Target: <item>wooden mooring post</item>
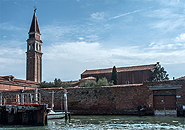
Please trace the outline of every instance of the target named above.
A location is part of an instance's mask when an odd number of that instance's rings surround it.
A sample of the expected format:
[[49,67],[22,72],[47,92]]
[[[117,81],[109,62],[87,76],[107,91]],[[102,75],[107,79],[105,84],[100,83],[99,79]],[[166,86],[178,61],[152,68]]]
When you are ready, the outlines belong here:
[[52,91],[51,94],[52,94],[51,97],[51,110],[53,110],[54,106],[54,91]]
[[35,88],[35,92],[34,97],[35,101],[34,99],[36,105],[37,103],[38,105],[38,88]]
[[25,89],[21,90],[20,91],[21,94],[20,99],[20,104],[24,104],[24,92],[23,94],[24,90]]
[[67,120],[69,115],[69,119],[70,121],[71,116],[69,112],[68,111],[67,98],[67,91],[68,90],[64,89],[64,106],[65,116],[65,120]]
[[2,105],[2,92],[0,90],[0,105]]

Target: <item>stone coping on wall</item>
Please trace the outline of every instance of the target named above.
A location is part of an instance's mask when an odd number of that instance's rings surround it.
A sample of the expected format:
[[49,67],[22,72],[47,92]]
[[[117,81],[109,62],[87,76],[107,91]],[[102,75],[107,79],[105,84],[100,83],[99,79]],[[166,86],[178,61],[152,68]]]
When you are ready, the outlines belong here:
[[81,89],[90,88],[88,89],[95,88],[114,88],[118,87],[116,88],[121,87],[132,87],[143,86],[142,82],[141,84],[131,84],[119,85],[107,86],[93,87],[72,87],[64,88],[60,87],[50,88],[37,88],[40,90],[58,90],[71,89]]
[[34,88],[29,88],[23,89],[25,88],[21,89],[17,89],[7,90],[0,90],[0,92],[21,92],[19,91],[24,89],[24,91],[34,91],[36,89]]
[[181,85],[158,85],[154,86],[148,86],[149,90],[160,90],[173,89],[179,89],[183,86]]

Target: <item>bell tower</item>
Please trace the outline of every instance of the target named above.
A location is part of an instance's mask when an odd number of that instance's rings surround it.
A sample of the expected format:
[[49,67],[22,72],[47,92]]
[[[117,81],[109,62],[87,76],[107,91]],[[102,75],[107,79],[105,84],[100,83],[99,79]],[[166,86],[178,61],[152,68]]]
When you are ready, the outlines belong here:
[[43,56],[42,49],[42,43],[40,31],[36,14],[36,10],[35,8],[32,21],[29,32],[29,38],[27,40],[27,53],[26,51],[27,56],[26,73],[26,80],[29,80],[37,82],[42,82],[42,54]]

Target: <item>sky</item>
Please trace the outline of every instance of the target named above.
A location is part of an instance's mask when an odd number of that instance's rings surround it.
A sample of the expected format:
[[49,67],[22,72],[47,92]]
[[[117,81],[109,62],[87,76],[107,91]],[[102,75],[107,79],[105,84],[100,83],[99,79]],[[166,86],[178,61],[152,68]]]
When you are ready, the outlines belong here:
[[55,78],[59,78],[63,81],[79,80],[81,75],[85,70],[111,68],[114,66],[121,67],[154,64],[158,62],[163,66],[169,75],[170,79],[185,76],[185,1],[181,0],[0,0],[0,76],[11,75],[19,79],[26,79],[26,50],[28,35],[35,7],[37,8],[37,12],[36,12],[41,34],[43,57],[43,81],[54,81]]

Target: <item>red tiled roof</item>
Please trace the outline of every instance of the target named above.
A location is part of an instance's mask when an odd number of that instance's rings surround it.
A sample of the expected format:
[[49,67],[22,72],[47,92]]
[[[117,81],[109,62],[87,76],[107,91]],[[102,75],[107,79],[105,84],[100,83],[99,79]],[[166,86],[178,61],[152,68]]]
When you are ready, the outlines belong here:
[[185,76],[181,77],[174,80],[185,80]]
[[33,81],[25,80],[18,79],[14,78],[11,74],[10,76],[0,76],[0,84],[10,85],[14,86],[27,87],[38,87],[39,85],[39,83]]
[[80,79],[81,80],[96,80],[96,78],[91,76],[89,77],[88,77]]
[[79,80],[75,81],[66,81],[61,83],[65,83],[73,85],[79,83]]
[[[152,64],[150,65],[146,65],[136,66],[124,67],[120,67],[116,68],[117,72],[135,71],[144,70],[153,70],[155,68],[156,64]],[[86,70],[81,74],[84,75],[89,74],[93,74],[108,73],[112,73],[112,68],[107,68],[109,69],[104,69],[90,70]]]

